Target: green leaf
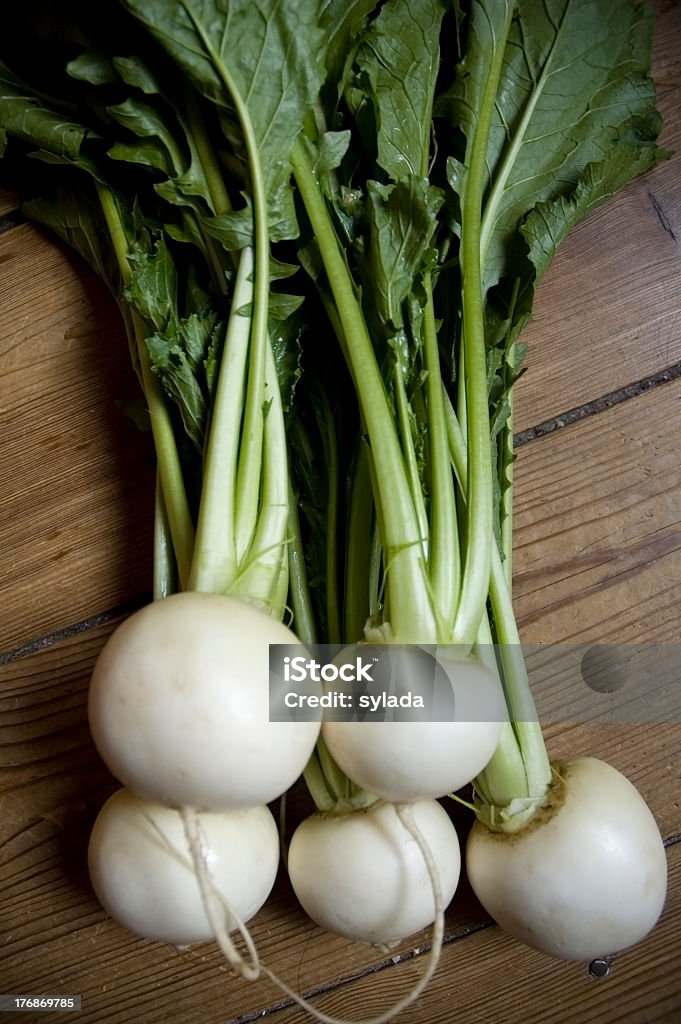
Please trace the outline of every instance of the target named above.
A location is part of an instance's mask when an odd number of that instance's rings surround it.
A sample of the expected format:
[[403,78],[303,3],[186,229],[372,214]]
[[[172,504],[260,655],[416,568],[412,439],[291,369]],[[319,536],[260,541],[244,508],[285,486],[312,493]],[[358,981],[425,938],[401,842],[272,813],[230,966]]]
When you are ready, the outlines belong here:
[[301,361],[302,357],[301,340],[306,328],[305,318],[299,315],[296,308],[287,318],[270,323],[270,336],[284,412],[289,413],[293,408],[293,401],[296,387],[302,375]]
[[409,175],[427,175],[429,161],[433,98],[439,66],[439,38],[444,5],[440,0],[388,0],[366,34],[358,51],[356,63],[360,72],[360,88],[366,92],[374,108],[378,162],[394,181]]
[[159,376],[164,390],[177,408],[187,435],[197,450],[202,451],[210,401],[213,391],[225,327],[210,306],[210,297],[196,279],[191,264],[183,264],[182,271],[188,277],[184,289],[185,304],[190,311],[186,316],[181,315],[179,276],[171,251],[163,236],[159,236],[149,252],[140,245],[133,245],[128,258],[132,269],[132,280],[125,290],[125,299],[144,319],[151,328],[145,340],[153,372]]
[[224,213],[206,220],[205,225],[208,234],[219,241],[229,251],[236,251],[253,244],[253,215],[250,203],[246,197],[246,207],[231,213]]
[[[296,230],[292,196],[289,188],[283,197],[282,188],[290,179],[289,153],[318,94],[322,78],[318,55],[322,47],[322,35],[318,23],[318,0],[181,0],[162,0],[150,5],[144,0],[124,0],[125,5],[158,39],[200,91],[227,110],[239,109],[255,142],[268,200],[272,199],[277,223],[287,223],[285,234],[294,234]],[[288,208],[282,218],[282,203]]]
[[412,291],[417,277],[421,273],[437,223],[437,214],[443,199],[442,193],[422,178],[411,176],[392,186],[384,186],[374,182],[368,182],[369,253],[368,263],[373,284],[371,294],[380,320],[390,333],[399,331],[403,327],[404,317],[403,304]]
[[521,233],[529,248],[529,257],[536,271],[537,283],[552,260],[556,250],[572,226],[592,209],[610,196],[614,194],[634,176],[646,170],[661,154],[653,142],[638,140],[633,143],[622,141],[612,147],[606,160],[588,166],[572,192],[538,204],[528,215],[521,229]]
[[[570,205],[571,223],[607,195],[616,179],[619,186],[659,158],[654,142],[660,127],[654,108],[654,89],[648,74],[651,14],[645,5],[626,0],[517,0],[505,52],[502,86],[497,96],[487,157],[488,181],[482,225],[482,249],[485,265],[485,285],[490,288],[503,276],[512,275],[513,238],[525,216],[539,203],[558,203],[579,188],[579,199]],[[459,67],[455,85],[440,101],[438,111],[448,114],[470,140],[475,130],[492,49],[504,44],[500,34],[509,0],[474,0],[471,10],[466,55]],[[449,183],[460,192],[466,188],[466,174]],[[608,166],[607,173],[592,174],[588,169],[592,165]]]
[[[108,107],[108,111],[116,121],[135,135],[141,138],[154,138],[162,141],[170,138],[166,121],[151,104],[141,101],[134,97],[130,97],[120,104]],[[174,150],[176,146],[167,146],[170,151]]]
[[159,376],[165,391],[177,406],[187,435],[200,452],[203,447],[207,418],[209,388],[205,365],[214,361],[217,336],[222,334],[222,327],[214,314],[202,317],[197,314],[191,314],[167,333],[152,333],[146,340],[153,371]]
[[109,148],[108,154],[111,159],[139,164],[162,171],[166,174],[172,172],[167,151],[160,141],[152,138],[139,141],[135,143],[117,142]]
[[330,171],[335,170],[340,164],[348,149],[351,139],[351,133],[348,129],[340,132],[324,132],[319,140],[318,155],[315,164],[315,171],[321,175],[326,175]]
[[329,82],[335,84],[335,95],[336,101],[343,91],[346,71],[354,55],[361,31],[368,17],[378,5],[379,0],[323,0],[321,6],[320,23],[326,35],[327,43],[324,56]]
[[179,319],[177,310],[178,292],[177,270],[169,249],[163,238],[158,238],[151,253],[136,246],[131,250],[128,257],[132,271],[132,279],[126,290],[126,297],[157,332],[165,332],[171,324],[177,327]]
[[67,72],[74,79],[96,85],[102,85],[113,84],[119,81],[119,76],[114,62],[109,55],[89,50],[80,54],[67,64]]
[[163,95],[163,90],[157,76],[143,59],[133,56],[126,57],[113,56],[112,62],[122,81],[147,95]]
[[116,297],[120,296],[120,276],[114,254],[109,243],[108,233],[100,207],[89,190],[81,188],[77,191],[61,189],[52,197],[43,197],[24,203],[22,207],[29,218],[51,229],[86,261],[110,289]]
[[[214,201],[203,160],[211,150],[211,141],[208,137],[196,103],[185,102],[190,91],[185,88],[175,89],[169,84],[162,85],[160,76],[140,57],[113,57],[99,74],[95,71],[103,60],[89,51],[70,63],[69,68],[82,71],[82,77],[97,85],[109,83],[108,73],[115,81],[131,90],[126,99],[106,108],[106,115],[131,135],[121,134],[108,150],[110,159],[146,166],[167,176],[165,181],[156,181],[154,188],[161,198],[172,205],[191,209],[199,221],[214,209]],[[195,224],[185,232],[200,247],[201,229]],[[170,229],[177,235],[180,229],[175,225]],[[87,79],[87,73],[92,66],[95,70]]]
[[37,96],[6,67],[0,63],[0,126],[8,134],[74,162],[80,158],[82,145],[89,133],[87,128],[49,106]]
[[291,317],[300,307],[304,301],[303,296],[276,292],[271,292],[269,299],[268,309],[270,316],[270,322],[275,321],[285,321]]

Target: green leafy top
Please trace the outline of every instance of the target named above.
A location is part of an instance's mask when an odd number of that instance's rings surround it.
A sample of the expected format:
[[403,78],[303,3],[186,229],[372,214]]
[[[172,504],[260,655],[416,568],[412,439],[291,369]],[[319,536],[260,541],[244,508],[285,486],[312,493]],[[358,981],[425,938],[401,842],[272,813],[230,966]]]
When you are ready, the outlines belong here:
[[[614,3],[610,0],[487,1],[472,0],[467,47],[453,87],[439,98],[438,110],[472,139],[489,68],[489,53],[503,45],[504,53],[502,84],[495,97],[494,111],[486,157],[487,176],[482,229],[482,245],[487,289],[504,277],[513,276],[509,244],[528,213],[537,206],[557,199],[563,213],[563,231],[554,235],[556,246],[577,218],[659,157],[655,142],[661,124],[654,106],[654,86],[648,74],[652,12],[644,4]],[[466,189],[466,169],[454,164],[449,181],[459,194]],[[542,273],[553,246],[545,247],[543,260],[537,252],[536,273]],[[578,204],[561,204],[579,185],[582,195]],[[504,38],[507,13],[512,9],[512,21]]]
[[[0,45],[6,63],[0,109],[6,165],[30,151],[51,181],[91,180],[80,212],[72,197],[31,206],[85,254],[119,294],[149,405],[182,585],[234,590],[282,615],[289,595],[307,637],[316,631],[306,606],[300,539],[313,535],[305,565],[311,580],[325,580],[322,629],[353,642],[367,619],[367,635],[404,641],[512,646],[518,641],[509,596],[514,386],[522,367],[520,333],[530,317],[536,286],[567,231],[593,207],[663,156],[655,141],[660,128],[649,71],[651,16],[636,0],[120,0],[102,0],[108,32],[94,31],[82,0],[59,5],[69,31],[46,47],[57,25],[46,1],[27,6],[25,21],[49,16],[14,63],[10,33]],[[502,665],[509,706],[517,717],[500,757],[475,784],[490,807],[542,799],[549,765],[539,733],[530,727],[531,702],[521,667]],[[185,499],[190,474],[202,481],[199,508]]]
[[318,4],[313,0],[236,0],[227,4],[209,0],[162,0],[151,5],[141,0],[124,0],[126,6],[155,36],[197,88],[229,115],[241,123],[246,148],[249,134],[261,168],[274,238],[295,237],[297,230],[290,185],[289,151],[318,95],[322,77],[318,56],[323,44],[318,21]]

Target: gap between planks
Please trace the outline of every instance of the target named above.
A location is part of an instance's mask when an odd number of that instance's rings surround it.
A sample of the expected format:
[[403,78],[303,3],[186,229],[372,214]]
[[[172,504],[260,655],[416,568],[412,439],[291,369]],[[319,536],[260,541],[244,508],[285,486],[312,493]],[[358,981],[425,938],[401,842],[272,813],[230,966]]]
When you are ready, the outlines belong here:
[[112,622],[119,618],[127,616],[151,600],[151,594],[140,599],[127,602],[48,633],[26,642],[11,650],[0,654],[0,666],[23,659],[71,638]]

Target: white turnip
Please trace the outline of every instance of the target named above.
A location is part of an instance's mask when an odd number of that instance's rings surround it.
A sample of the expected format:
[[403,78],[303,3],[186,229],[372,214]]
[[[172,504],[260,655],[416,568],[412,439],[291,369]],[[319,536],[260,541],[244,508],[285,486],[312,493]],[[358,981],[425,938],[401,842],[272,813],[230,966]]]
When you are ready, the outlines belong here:
[[[138,936],[182,947],[215,939],[215,929],[207,914],[181,812],[142,799],[125,787],[115,792],[101,808],[92,830],[88,852],[89,873],[94,890],[102,906],[117,922]],[[268,807],[255,807],[243,811],[202,813],[198,818],[203,858],[213,887],[224,902],[222,915],[227,932],[239,926],[229,913],[235,913],[242,924],[250,920],[263,905],[274,884],[279,861],[279,840],[277,826]]]
[[109,638],[95,665],[89,692],[89,718],[92,737],[103,760],[119,781],[148,799],[174,807],[188,806],[200,809],[227,810],[267,804],[287,790],[301,775],[319,734],[319,722],[269,722],[269,644],[299,644],[295,636],[285,625],[238,598],[188,591],[155,602],[130,616]]
[[[436,915],[432,881],[420,847],[403,823],[393,805],[380,801],[366,809],[340,814],[315,814],[302,822],[292,836],[288,854],[288,871],[292,886],[304,910],[318,925],[337,934],[369,944],[389,946],[431,924]],[[456,891],[460,872],[460,848],[455,828],[443,807],[435,801],[421,801],[410,808],[415,823],[429,849],[439,882],[441,904],[446,907]]]
[[667,870],[664,848],[656,821],[635,787],[613,767],[595,758],[577,758],[554,765],[558,781],[551,787],[549,803],[524,828],[509,834],[491,831],[478,820],[474,825],[467,841],[466,860],[468,878],[481,903],[501,927],[530,946],[550,955],[569,960],[588,960],[615,953],[640,941],[654,926],[662,912],[666,892]]
[[[325,721],[322,728],[323,737],[335,761],[356,784],[390,802],[412,802],[440,797],[466,786],[486,765],[496,749],[507,714],[500,682],[495,673],[475,659],[454,659],[446,655],[438,657],[438,663],[444,670],[451,686],[453,721]],[[403,685],[407,685],[410,673],[408,667],[402,674]],[[401,663],[410,658],[406,648],[399,656]],[[417,689],[420,684],[417,678],[413,685]]]

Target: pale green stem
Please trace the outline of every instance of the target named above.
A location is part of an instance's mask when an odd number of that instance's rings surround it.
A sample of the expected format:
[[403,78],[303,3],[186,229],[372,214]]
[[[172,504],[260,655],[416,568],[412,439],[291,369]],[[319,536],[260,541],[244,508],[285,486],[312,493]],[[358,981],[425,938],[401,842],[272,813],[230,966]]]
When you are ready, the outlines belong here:
[[422,555],[424,565],[428,563],[429,547],[429,529],[428,518],[413,440],[412,431],[409,415],[409,403],[406,393],[403,371],[398,358],[394,368],[397,420],[401,437],[401,444],[408,478],[411,489],[418,526],[419,534],[423,538]]
[[215,399],[207,442],[196,540],[189,587],[198,590],[225,594],[233,583],[237,573],[237,559],[235,539],[235,491],[241,419],[250,334],[250,318],[240,312],[252,299],[253,250],[247,246],[241,253],[221,362]]
[[230,592],[264,605],[273,617],[281,619],[284,615],[288,575],[288,549],[289,491],[288,454],[283,409],[273,353],[268,338],[267,342],[263,400],[267,403],[262,451],[261,479],[262,483],[261,504],[252,541],[239,566],[239,574]]
[[214,66],[215,70],[231,99],[242,133],[250,170],[253,207],[255,259],[251,333],[251,347],[236,490],[236,544],[237,560],[241,560],[251,545],[256,529],[260,504],[261,471],[264,425],[264,403],[263,382],[265,378],[268,348],[269,270],[270,253],[267,203],[258,143],[247,105],[194,9],[184,0],[180,0]]
[[302,644],[311,645],[317,643],[317,633],[306,568],[305,557],[299,522],[297,499],[291,487],[289,498],[289,525],[288,529],[290,540],[288,549],[289,561],[289,588],[293,617],[293,624],[296,635]]
[[[494,755],[486,768],[475,780],[476,792],[490,804],[504,806],[516,797],[529,795],[526,770],[520,748],[516,738],[512,722],[508,720],[503,727],[503,732]],[[495,675],[499,676],[499,667],[488,615],[484,614],[476,643],[476,652],[483,662]]]
[[155,494],[153,560],[153,600],[162,600],[177,590],[177,570],[163,494],[160,476],[157,470]]
[[440,635],[448,638],[452,632],[456,607],[456,598],[459,588],[459,547],[456,524],[456,502],[447,435],[431,277],[427,273],[424,280],[426,302],[423,318],[427,400],[430,483],[430,521],[428,563],[428,572],[434,607],[440,621]]
[[371,563],[373,520],[373,499],[367,446],[361,440],[352,476],[345,550],[346,554],[343,629],[343,639],[347,642],[355,642],[361,638],[371,609],[368,567]]
[[[489,781],[495,772],[499,779],[499,790],[503,785],[504,795],[513,790],[515,796],[542,797],[551,781],[551,770],[542,733],[530,687],[510,594],[499,550],[495,543],[492,548],[489,595],[495,626],[507,705],[513,730],[505,730],[496,754],[497,764],[489,765],[484,777]],[[465,480],[467,455],[466,443],[448,397],[446,397],[447,427],[451,454],[458,480]],[[504,775],[508,764],[514,773],[517,759],[514,746],[520,751],[525,771],[526,782],[522,792],[514,791],[515,782]]]
[[322,194],[300,138],[292,149],[291,162],[302,200],[311,223],[338,311],[347,348],[351,371],[357,386],[360,404],[373,455],[372,460],[379,494],[390,495],[390,503],[381,502],[380,509],[388,586],[400,598],[390,603],[393,619],[391,624],[395,638],[401,642],[425,642],[437,639],[436,623],[425,579],[421,537],[403,457],[384,385],[358,299]]
[[462,204],[461,248],[462,300],[467,427],[468,468],[467,473],[467,515],[466,546],[460,595],[452,636],[455,643],[472,644],[484,611],[489,585],[491,551],[493,544],[493,484],[490,442],[485,326],[485,303],[483,289],[481,254],[481,217],[483,193],[487,176],[487,148],[503,66],[506,44],[513,14],[513,5],[508,3],[503,28],[491,57],[474,133],[469,140],[465,194]]
[[303,772],[303,779],[318,812],[323,813],[329,813],[333,811],[336,805],[336,800],[330,791],[316,753],[313,752]]
[[341,643],[341,612],[339,599],[338,544],[339,465],[337,441],[332,412],[327,398],[323,395],[321,399],[323,435],[322,439],[328,483],[326,502],[326,544],[325,577],[327,626],[327,638],[329,643],[336,644]]

